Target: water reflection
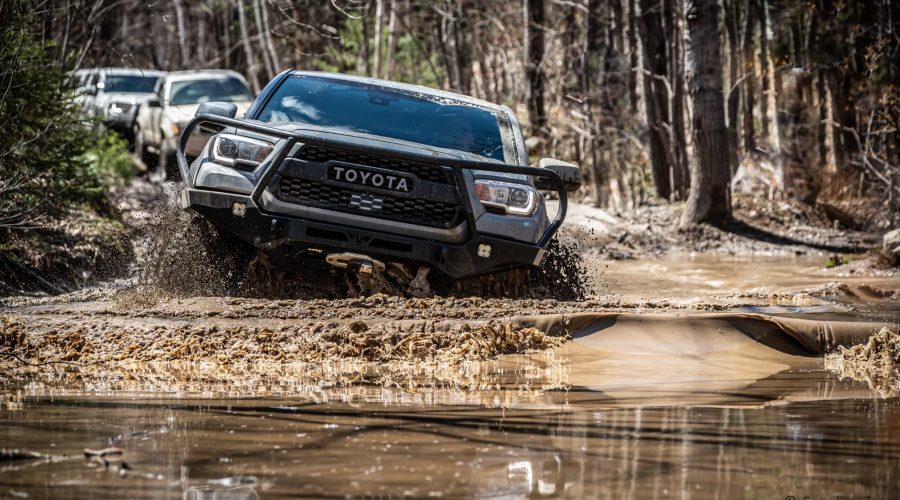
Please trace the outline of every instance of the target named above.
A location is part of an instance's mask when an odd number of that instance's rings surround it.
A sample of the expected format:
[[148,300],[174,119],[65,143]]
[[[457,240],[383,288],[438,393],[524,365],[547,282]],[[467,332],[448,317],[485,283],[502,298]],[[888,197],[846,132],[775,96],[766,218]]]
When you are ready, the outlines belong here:
[[[111,392],[102,397],[74,392],[68,395],[13,392],[0,415],[0,438],[5,443],[62,457],[55,461],[6,463],[0,472],[0,491],[26,493],[39,498],[71,493],[79,497],[113,496],[139,490],[147,498],[216,499],[339,496],[388,498],[436,496],[494,498],[565,497],[653,498],[677,495],[690,498],[829,496],[888,498],[896,496],[900,467],[900,406],[897,399],[870,399],[866,387],[817,370],[787,370],[750,383],[744,392],[757,400],[715,405],[691,405],[691,393],[682,394],[684,404],[618,406],[607,394],[581,388],[548,393],[540,406],[495,409],[475,404],[431,405],[355,402],[318,402],[303,397],[220,400],[197,398],[173,399]],[[83,448],[120,447],[131,469],[124,475],[89,466],[80,454]]]
[[254,488],[257,483],[257,478],[250,476],[238,476],[209,481],[205,484],[201,485],[190,486],[184,491],[183,500],[258,500],[259,496]]

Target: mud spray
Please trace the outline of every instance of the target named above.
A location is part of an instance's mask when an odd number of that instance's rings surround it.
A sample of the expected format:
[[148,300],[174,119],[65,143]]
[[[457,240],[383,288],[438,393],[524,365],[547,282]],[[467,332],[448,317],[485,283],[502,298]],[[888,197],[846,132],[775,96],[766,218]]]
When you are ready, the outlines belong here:
[[884,327],[877,333],[868,338],[865,342],[848,348],[840,347],[838,351],[828,355],[825,360],[825,367],[845,378],[867,383],[872,390],[877,392],[884,397],[891,397],[900,395],[900,331],[896,328]]
[[[154,209],[144,226],[140,228],[136,243],[136,259],[137,290],[142,294],[183,297],[192,296],[236,296],[287,299],[346,298],[360,295],[360,290],[353,287],[354,280],[342,270],[325,265],[311,265],[302,275],[271,268],[264,257],[247,244],[233,236],[217,229],[193,212],[182,210],[173,203],[164,203]],[[542,268],[525,268],[455,281],[443,276],[435,276],[432,280],[432,289],[435,295],[570,300],[582,300],[591,294],[591,285],[578,241],[570,238],[564,243],[557,239],[549,244]],[[374,290],[380,293],[409,296],[404,287],[388,286]]]

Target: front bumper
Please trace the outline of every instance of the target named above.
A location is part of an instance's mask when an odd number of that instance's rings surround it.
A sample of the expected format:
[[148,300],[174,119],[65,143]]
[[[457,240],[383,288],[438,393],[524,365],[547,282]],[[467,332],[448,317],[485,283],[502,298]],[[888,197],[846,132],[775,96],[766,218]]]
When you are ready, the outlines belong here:
[[182,195],[182,205],[200,214],[214,225],[237,236],[265,253],[272,264],[285,269],[299,271],[311,260],[324,260],[325,256],[332,253],[350,252],[363,254],[382,261],[429,265],[454,278],[484,274],[529,265],[540,266],[546,250],[536,245],[479,234],[460,244],[453,244],[313,220],[309,220],[262,212],[250,196],[186,188]]
[[[190,122],[182,132],[176,157],[185,183],[182,202],[184,207],[194,210],[215,225],[236,235],[267,254],[273,263],[285,268],[300,269],[304,262],[312,258],[324,259],[330,253],[352,252],[366,255],[379,260],[429,265],[454,278],[477,275],[519,267],[540,265],[547,246],[565,217],[567,203],[565,185],[555,172],[543,169],[452,158],[433,158],[419,154],[402,153],[373,146],[357,145],[296,131],[286,131],[261,124],[201,114]],[[468,231],[460,241],[447,241],[394,231],[390,232],[351,220],[315,219],[265,208],[264,196],[278,170],[298,144],[350,148],[375,154],[388,154],[397,158],[430,163],[451,169],[459,192],[467,192],[465,173],[469,171],[504,173],[548,178],[556,187],[560,200],[559,209],[556,216],[532,243],[478,232],[472,201],[466,196],[461,197]],[[201,124],[238,129],[278,139],[274,152],[254,173],[252,192],[246,195],[198,188],[191,176],[187,158],[192,131]]]

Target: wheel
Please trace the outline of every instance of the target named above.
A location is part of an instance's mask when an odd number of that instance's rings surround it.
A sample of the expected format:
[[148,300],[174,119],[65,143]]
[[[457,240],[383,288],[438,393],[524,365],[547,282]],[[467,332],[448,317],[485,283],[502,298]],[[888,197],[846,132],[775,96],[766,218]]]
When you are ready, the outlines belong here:
[[144,143],[144,139],[139,126],[136,123],[133,127],[134,141],[134,154],[135,162],[146,170],[149,171],[156,166],[157,160],[156,156],[148,151]]

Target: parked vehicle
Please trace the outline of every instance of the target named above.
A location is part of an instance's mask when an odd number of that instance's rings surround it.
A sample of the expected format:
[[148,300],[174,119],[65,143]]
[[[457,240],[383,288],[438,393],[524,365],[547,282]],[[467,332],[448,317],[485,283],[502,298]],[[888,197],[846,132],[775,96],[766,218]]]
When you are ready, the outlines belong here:
[[[186,123],[190,121],[201,104],[214,101],[235,104],[237,116],[242,116],[253,100],[253,96],[244,77],[236,72],[228,70],[172,71],[160,79],[154,90],[154,96],[142,103],[138,111],[133,131],[135,139],[135,156],[149,165],[158,161],[161,171],[166,173],[167,177],[176,176],[178,171],[175,160],[176,142]],[[195,149],[188,149],[188,154],[192,156],[198,155],[206,141],[198,140]]]
[[[262,252],[273,267],[301,272],[313,260],[375,276],[393,268],[393,276],[404,285],[420,284],[431,268],[453,279],[541,264],[545,250],[566,215],[566,191],[579,188],[581,180],[577,166],[543,158],[538,167],[531,167],[518,121],[508,107],[429,88],[355,76],[303,71],[286,71],[268,84],[241,120],[233,119],[238,110],[233,104],[208,102],[200,106],[180,138],[178,163],[184,180],[183,205]],[[214,126],[220,128],[193,163],[189,163],[185,150],[195,129]],[[556,192],[561,200],[551,221],[540,190]]]
[[96,68],[83,73],[75,72],[83,88],[83,96],[80,103],[86,111],[87,118],[99,117],[104,125],[130,138],[132,133],[138,105],[143,101],[154,96],[153,92],[157,82],[165,73],[161,71],[132,68]]

